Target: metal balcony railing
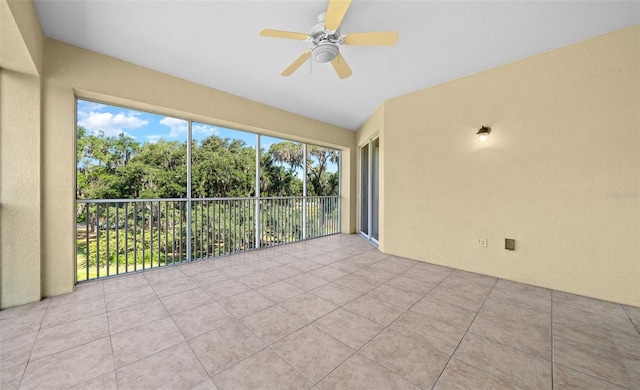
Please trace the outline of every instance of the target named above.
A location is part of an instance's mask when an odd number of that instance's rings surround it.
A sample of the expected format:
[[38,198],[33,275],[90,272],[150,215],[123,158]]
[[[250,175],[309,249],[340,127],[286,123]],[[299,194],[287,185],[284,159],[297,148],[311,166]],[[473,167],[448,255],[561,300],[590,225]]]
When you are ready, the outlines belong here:
[[340,205],[338,196],[309,196],[297,197],[227,198],[108,200],[77,200],[76,269],[76,280],[83,281],[236,253],[339,233],[340,229]]

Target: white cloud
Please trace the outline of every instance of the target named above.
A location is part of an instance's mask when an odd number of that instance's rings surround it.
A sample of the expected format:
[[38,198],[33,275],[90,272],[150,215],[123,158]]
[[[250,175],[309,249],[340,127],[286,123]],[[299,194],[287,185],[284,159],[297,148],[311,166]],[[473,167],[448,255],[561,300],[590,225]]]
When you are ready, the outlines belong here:
[[99,112],[91,111],[87,113],[86,111],[78,111],[78,125],[84,127],[89,133],[96,134],[101,131],[107,136],[116,136],[120,134],[130,135],[124,130],[136,129],[148,125],[149,121],[138,118],[139,113],[133,112],[113,114],[108,112]]
[[[185,139],[188,129],[188,125],[187,121],[180,119],[169,117],[165,117],[158,122],[170,128],[170,132],[168,137],[173,138],[184,137]],[[219,134],[218,128],[214,126],[197,124],[192,124],[192,132],[194,136],[202,136],[206,137]]]

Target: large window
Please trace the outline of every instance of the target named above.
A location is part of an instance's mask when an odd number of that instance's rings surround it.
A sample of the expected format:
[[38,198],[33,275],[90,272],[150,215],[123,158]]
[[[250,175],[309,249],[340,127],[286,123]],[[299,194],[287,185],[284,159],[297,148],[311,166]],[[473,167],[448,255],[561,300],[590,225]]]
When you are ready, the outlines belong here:
[[77,243],[76,262],[77,280],[86,280],[287,243],[339,232],[339,150],[307,144],[201,123],[82,100],[77,101],[77,174],[76,199]]

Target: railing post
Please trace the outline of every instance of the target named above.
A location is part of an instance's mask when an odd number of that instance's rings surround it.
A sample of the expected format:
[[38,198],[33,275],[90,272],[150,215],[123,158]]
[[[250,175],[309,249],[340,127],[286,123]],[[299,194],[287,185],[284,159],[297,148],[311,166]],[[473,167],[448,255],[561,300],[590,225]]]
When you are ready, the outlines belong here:
[[259,250],[260,247],[260,183],[260,157],[261,153],[260,148],[260,134],[256,134],[256,153],[255,160],[256,158],[255,181],[255,240],[254,247]]
[[306,239],[307,237],[306,221],[307,201],[307,146],[305,142],[303,145],[303,196],[302,219],[302,226],[303,234],[302,239]]
[[192,193],[191,186],[192,188],[191,177],[191,169],[192,163],[191,159],[192,145],[192,121],[188,120],[187,152],[187,198],[186,233],[186,261],[188,262],[192,260],[191,255],[191,228],[192,230],[191,221],[191,201]]

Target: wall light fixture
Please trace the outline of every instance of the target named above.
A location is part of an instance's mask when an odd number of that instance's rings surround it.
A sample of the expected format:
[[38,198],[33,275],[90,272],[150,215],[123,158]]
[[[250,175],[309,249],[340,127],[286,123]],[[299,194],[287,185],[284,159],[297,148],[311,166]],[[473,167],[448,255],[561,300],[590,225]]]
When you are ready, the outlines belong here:
[[480,142],[486,142],[488,139],[488,135],[490,134],[491,130],[491,128],[486,126],[482,126],[478,131],[476,134],[477,134]]

